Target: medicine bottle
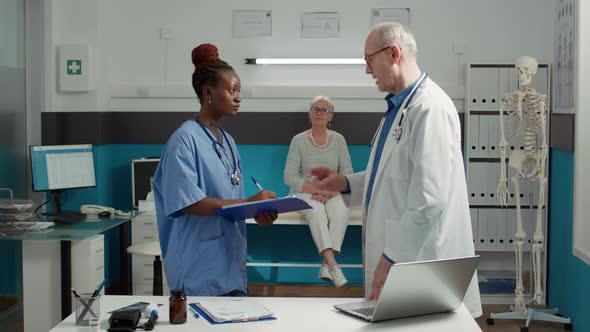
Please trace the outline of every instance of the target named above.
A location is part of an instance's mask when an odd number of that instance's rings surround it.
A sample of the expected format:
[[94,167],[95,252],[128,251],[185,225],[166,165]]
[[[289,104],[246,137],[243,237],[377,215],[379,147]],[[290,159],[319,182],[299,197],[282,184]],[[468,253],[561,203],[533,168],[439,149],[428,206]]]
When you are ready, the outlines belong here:
[[171,295],[169,299],[169,318],[171,324],[182,324],[186,323],[187,317],[187,299],[185,295],[184,290],[171,290]]

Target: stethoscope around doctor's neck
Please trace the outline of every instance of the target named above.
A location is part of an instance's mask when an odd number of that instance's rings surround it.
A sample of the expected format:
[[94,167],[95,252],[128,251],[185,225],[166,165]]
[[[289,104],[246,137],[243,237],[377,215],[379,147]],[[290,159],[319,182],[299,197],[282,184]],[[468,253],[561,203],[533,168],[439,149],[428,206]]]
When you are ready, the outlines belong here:
[[[230,180],[232,185],[237,186],[240,184],[241,178],[240,174],[238,170],[238,164],[230,142],[229,141],[224,130],[221,128],[219,128],[225,140],[228,144],[230,150],[231,156],[231,160],[233,164],[233,170],[230,174]],[[225,163],[223,160],[222,152],[219,150],[220,148],[229,160],[229,156],[224,152],[226,151],[222,144],[214,138],[211,134],[199,120],[197,117],[195,120],[203,130],[213,144],[213,148],[225,169]],[[219,149],[217,148],[219,145]],[[227,170],[228,172],[231,170]]]
[[[407,111],[407,105],[409,105],[418,90],[424,82],[428,74],[423,73],[420,77],[415,85],[409,94],[406,98],[401,105],[400,109],[401,111],[400,118],[397,125],[393,129],[393,136],[397,143],[399,144],[403,131],[403,122],[404,116]],[[381,130],[384,124],[387,113],[385,113],[382,118],[378,127],[369,145],[369,148],[373,146],[377,137]]]

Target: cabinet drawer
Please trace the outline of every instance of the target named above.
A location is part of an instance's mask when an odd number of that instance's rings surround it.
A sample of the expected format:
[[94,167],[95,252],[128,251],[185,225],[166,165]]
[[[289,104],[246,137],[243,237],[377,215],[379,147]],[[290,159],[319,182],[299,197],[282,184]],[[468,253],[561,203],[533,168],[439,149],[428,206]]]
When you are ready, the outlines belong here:
[[[133,284],[146,284],[153,285],[153,273],[149,274],[133,274]],[[162,282],[163,286],[166,290],[167,286],[167,281],[165,277],[165,276],[164,272],[162,275],[163,279]]]
[[158,242],[159,240],[157,229],[140,228],[142,229],[137,229],[133,231],[133,241],[132,239],[133,244],[139,243],[152,242]]
[[104,239],[100,239],[102,240],[95,240],[91,241],[90,246],[91,253],[93,253],[99,255],[104,255]]
[[[154,258],[150,256],[144,256],[134,255],[132,259],[133,259],[132,268],[134,282],[137,278],[138,283],[149,283],[153,282],[153,262]],[[162,273],[163,283],[167,283],[166,279],[165,274],[162,266]]]
[[[134,284],[133,287],[133,295],[142,295],[151,296],[153,293],[153,285],[151,284]],[[164,285],[163,290],[163,295],[165,296],[169,296],[170,294],[169,290],[167,286],[168,285]]]
[[137,229],[146,228],[150,228],[157,229],[157,222],[155,216],[151,217],[137,217],[133,219],[132,224],[132,228],[133,230]]
[[102,265],[100,266],[95,268],[95,280],[98,285],[103,280],[105,279],[105,274],[104,265]]
[[133,274],[146,274],[151,275],[153,270],[153,265],[154,257],[149,256],[145,256],[135,255],[132,258],[132,266]]

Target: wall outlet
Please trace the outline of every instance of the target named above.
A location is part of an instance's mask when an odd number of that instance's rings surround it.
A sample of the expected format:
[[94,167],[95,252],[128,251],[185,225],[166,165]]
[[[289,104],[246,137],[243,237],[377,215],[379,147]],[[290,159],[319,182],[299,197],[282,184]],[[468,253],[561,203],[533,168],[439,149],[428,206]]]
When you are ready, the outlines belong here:
[[467,41],[463,40],[455,40],[452,45],[454,54],[460,55],[466,53],[467,43]]
[[163,26],[165,27],[160,27],[159,31],[160,33],[160,39],[173,39],[175,36],[175,32],[173,27],[169,26]]
[[137,96],[140,97],[148,97],[150,95],[149,88],[145,87],[138,87],[137,90]]

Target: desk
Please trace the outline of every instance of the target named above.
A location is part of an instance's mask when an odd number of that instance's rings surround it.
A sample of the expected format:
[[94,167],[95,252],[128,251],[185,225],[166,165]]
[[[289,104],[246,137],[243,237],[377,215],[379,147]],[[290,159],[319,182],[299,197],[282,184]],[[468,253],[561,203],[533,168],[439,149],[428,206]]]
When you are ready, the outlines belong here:
[[[71,262],[71,241],[84,240],[96,235],[101,234],[115,227],[120,228],[121,290],[124,294],[129,294],[128,256],[126,252],[128,246],[128,222],[132,219],[128,218],[122,219],[115,218],[104,221],[96,221],[82,222],[71,225],[56,224],[52,227],[39,231],[27,231],[19,234],[15,233],[6,234],[1,240],[18,240],[23,241],[23,299],[25,322],[25,332],[49,328],[71,313],[71,273],[72,269]],[[59,301],[61,297],[61,316],[51,312],[40,318],[33,313],[42,312],[49,312],[48,305],[52,308],[60,307],[54,301]],[[56,255],[56,250],[59,250],[59,271],[55,271],[52,263]],[[54,278],[61,278],[61,287],[56,287]],[[59,242],[59,249],[53,250],[52,242]],[[44,246],[36,245],[46,242]],[[49,216],[47,221],[52,221]],[[59,288],[59,292],[54,291]]]
[[[159,318],[154,330],[159,332],[210,331],[268,332],[335,331],[345,332],[354,331],[400,331],[419,332],[423,331],[456,332],[482,331],[463,305],[455,312],[372,323],[346,315],[333,308],[333,304],[357,301],[359,299],[343,298],[289,298],[267,297],[252,297],[251,299],[262,304],[275,313],[277,320],[216,325],[211,325],[203,317],[196,319],[189,313],[186,324],[180,325],[170,325],[168,317],[168,297],[130,296],[104,296],[101,300],[101,318],[100,327],[91,331],[106,331],[108,324],[109,311],[140,301],[165,304],[158,309]],[[77,327],[74,323],[74,314],[72,314],[49,332],[69,332],[76,331],[85,332],[89,331],[89,327]],[[188,303],[197,302],[199,297],[188,297]]]

